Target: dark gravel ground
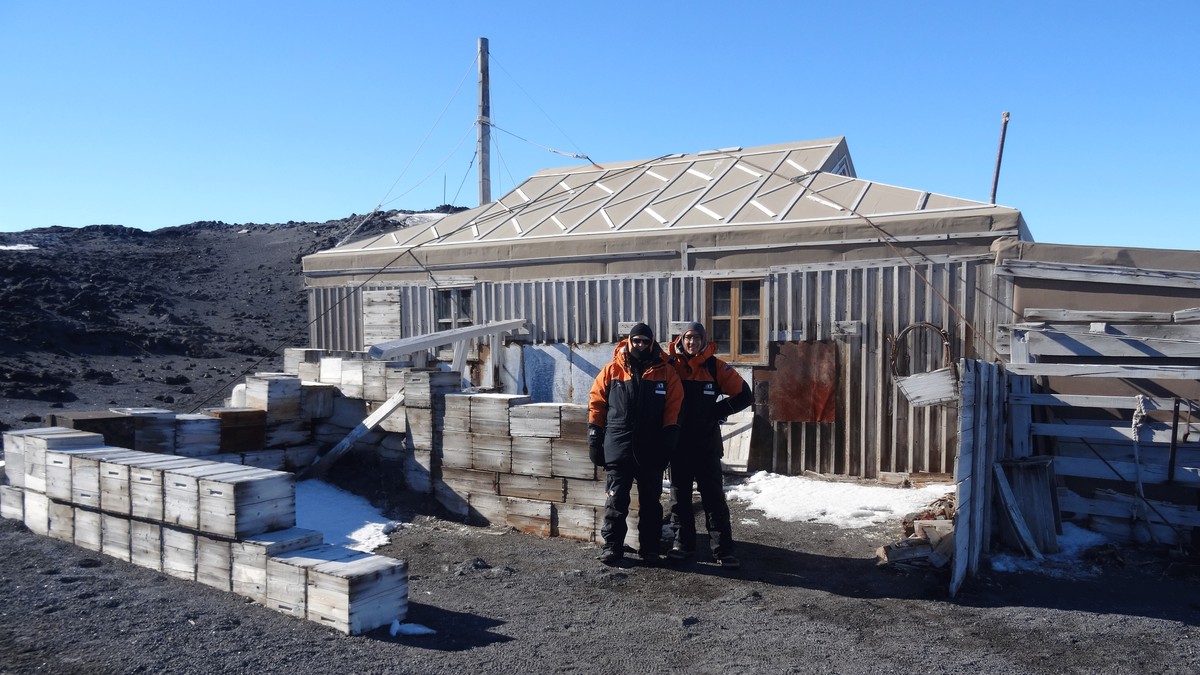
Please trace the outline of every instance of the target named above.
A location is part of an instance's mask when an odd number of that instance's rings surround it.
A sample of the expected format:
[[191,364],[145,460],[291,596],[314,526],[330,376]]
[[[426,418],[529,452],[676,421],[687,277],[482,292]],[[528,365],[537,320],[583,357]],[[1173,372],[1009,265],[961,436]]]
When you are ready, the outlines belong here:
[[[1156,551],[1114,550],[1081,564],[1089,574],[1068,578],[983,571],[951,599],[943,573],[877,567],[874,549],[900,537],[899,524],[857,530],[769,520],[732,503],[744,568],[730,573],[700,558],[671,568],[647,568],[632,558],[621,568],[596,563],[594,545],[453,523],[437,505],[397,492],[383,508],[402,525],[379,553],[410,562],[409,620],[437,630],[436,636],[392,637],[386,628],[353,638],[198,584],[185,582],[29,532],[17,521],[0,521],[0,673],[254,672],[259,673],[597,672],[1060,673],[1199,673],[1200,582],[1192,566]],[[306,342],[298,256],[331,243],[357,224],[352,218],[323,224],[251,225],[199,224],[145,233],[109,226],[0,235],[0,244],[33,243],[38,251],[0,252],[0,429],[37,427],[53,410],[157,405],[184,413],[219,401],[245,371],[280,369],[273,347]],[[342,470],[333,473],[344,486],[378,498],[380,487]]]

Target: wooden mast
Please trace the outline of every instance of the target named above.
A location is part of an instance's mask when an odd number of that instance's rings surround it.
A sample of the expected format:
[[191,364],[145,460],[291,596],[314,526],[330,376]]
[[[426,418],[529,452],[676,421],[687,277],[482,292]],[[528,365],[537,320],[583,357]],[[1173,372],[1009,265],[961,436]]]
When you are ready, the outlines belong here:
[[479,158],[479,206],[491,202],[490,158],[490,130],[491,126],[490,115],[489,73],[488,54],[488,38],[480,37],[478,44],[479,78],[479,116],[477,122],[478,131],[477,150]]

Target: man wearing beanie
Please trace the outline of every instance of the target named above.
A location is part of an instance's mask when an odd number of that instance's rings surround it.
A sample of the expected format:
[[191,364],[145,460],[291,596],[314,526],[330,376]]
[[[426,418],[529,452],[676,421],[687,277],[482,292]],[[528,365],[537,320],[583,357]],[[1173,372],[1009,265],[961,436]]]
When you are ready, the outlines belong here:
[[670,462],[670,511],[674,542],[668,557],[681,560],[695,550],[696,530],[693,506],[693,482],[700,495],[713,558],[723,567],[738,568],[740,563],[733,553],[730,513],[724,494],[721,461],[723,447],[719,424],[724,419],[748,407],[753,401],[752,391],[743,378],[729,365],[715,356],[716,346],[708,343],[704,326],[697,322],[690,322],[679,338],[669,345],[670,361],[683,384],[684,400],[680,418],[681,428],[680,438]]
[[639,497],[639,515],[638,524],[639,552],[644,562],[654,565],[661,561],[660,549],[662,517],[661,495],[663,473],[679,434],[678,418],[683,397],[680,381],[654,337],[652,328],[639,322],[615,348],[613,358],[595,378],[589,397],[589,450],[592,461],[606,471],[606,497],[604,521],[601,531],[604,543],[599,560],[608,565],[617,565],[623,558],[632,486],[636,481]]

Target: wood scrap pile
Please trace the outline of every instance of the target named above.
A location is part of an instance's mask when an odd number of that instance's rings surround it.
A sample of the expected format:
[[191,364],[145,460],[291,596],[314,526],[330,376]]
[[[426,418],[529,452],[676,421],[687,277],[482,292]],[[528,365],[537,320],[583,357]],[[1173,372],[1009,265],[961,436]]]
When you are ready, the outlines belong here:
[[915,568],[941,568],[947,565],[953,557],[954,543],[954,516],[956,508],[955,494],[947,494],[918,511],[907,515],[902,521],[904,537],[898,542],[879,547],[876,552],[881,564]]

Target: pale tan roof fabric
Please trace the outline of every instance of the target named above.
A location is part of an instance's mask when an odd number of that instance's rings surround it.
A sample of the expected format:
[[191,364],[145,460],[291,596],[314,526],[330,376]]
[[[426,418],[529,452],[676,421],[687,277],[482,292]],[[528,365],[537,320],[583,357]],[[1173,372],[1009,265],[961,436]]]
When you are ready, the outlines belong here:
[[351,255],[390,250],[401,251],[418,245],[423,249],[559,240],[565,244],[577,238],[637,236],[650,234],[824,222],[926,212],[945,212],[989,206],[978,202],[856,179],[844,137],[743,149],[736,148],[626,162],[542,170],[493,203],[446,217],[431,226],[411,227],[317,253],[313,257]]

